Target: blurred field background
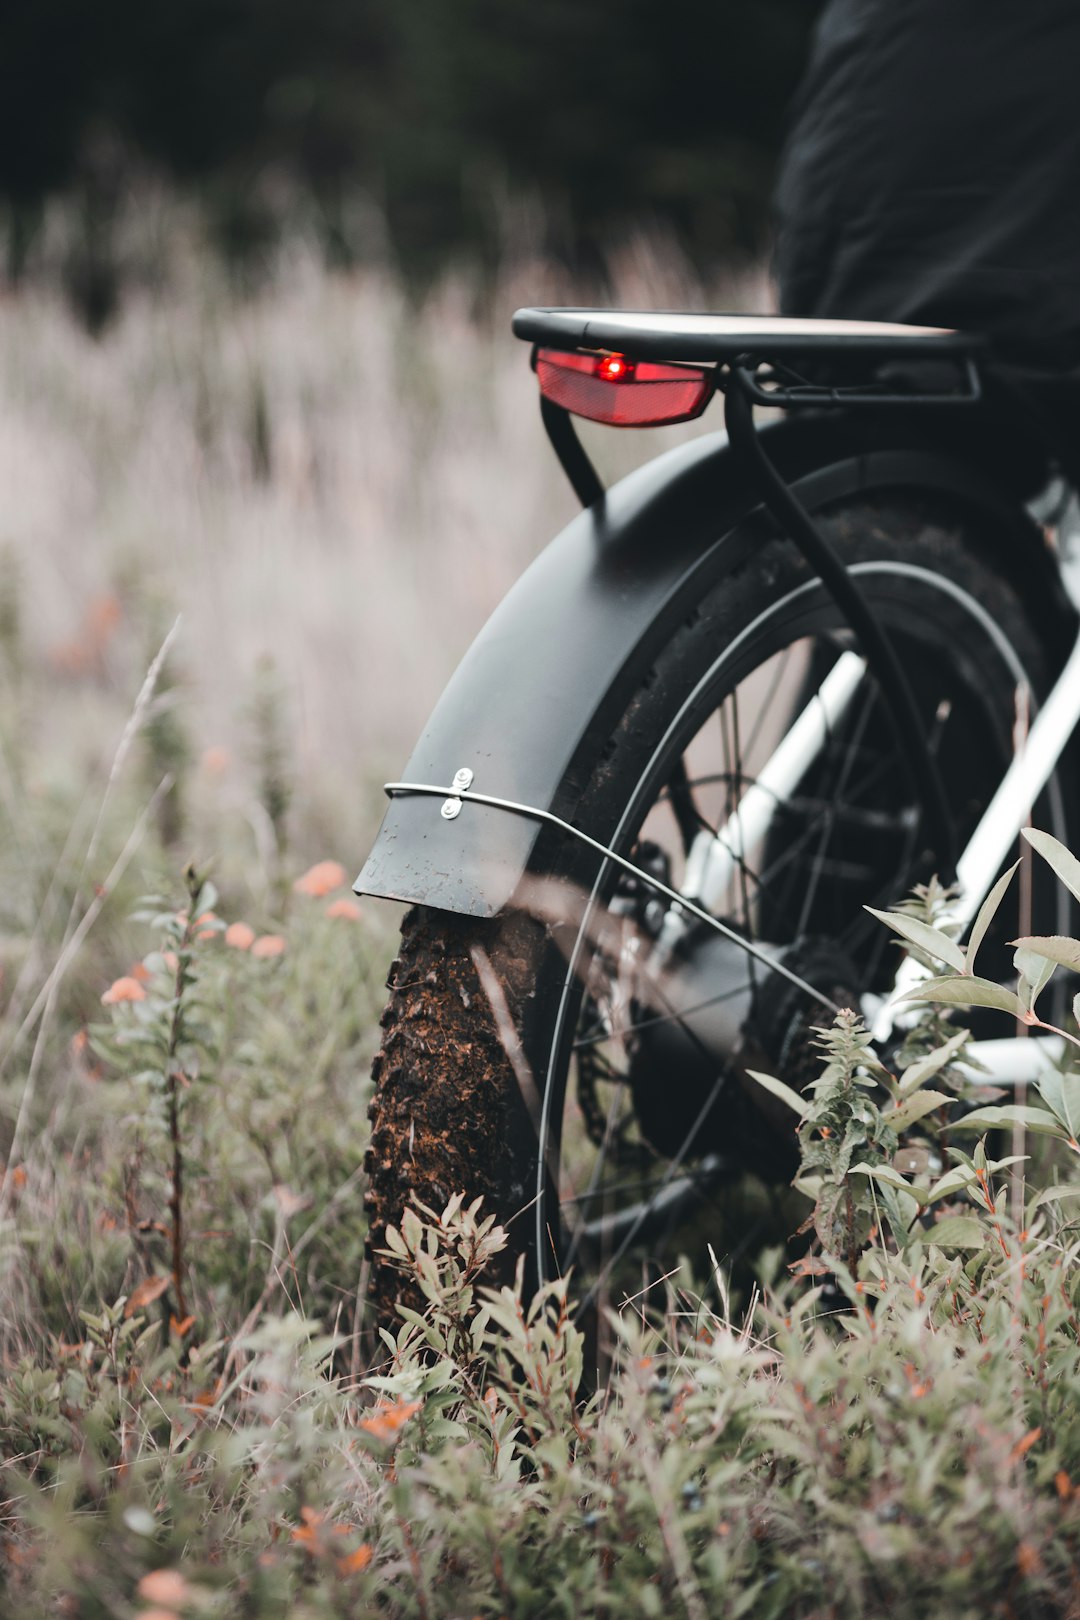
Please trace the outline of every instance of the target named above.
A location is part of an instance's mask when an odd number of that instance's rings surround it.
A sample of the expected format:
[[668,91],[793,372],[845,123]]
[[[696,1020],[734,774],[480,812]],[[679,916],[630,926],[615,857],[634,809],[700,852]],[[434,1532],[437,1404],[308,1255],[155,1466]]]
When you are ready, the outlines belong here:
[[[296,786],[289,825],[305,847],[348,839],[357,861],[370,828],[370,788],[401,764],[434,698],[488,611],[575,507],[541,430],[527,349],[509,336],[509,315],[517,303],[574,296],[572,278],[547,262],[521,260],[481,285],[479,275],[453,269],[416,299],[390,269],[329,270],[303,238],[292,242],[257,293],[238,293],[212,259],[200,255],[179,209],[165,206],[170,239],[189,267],[168,293],[134,292],[100,336],[90,337],[58,295],[26,287],[0,304],[0,475],[6,495],[0,527],[11,652],[28,684],[20,693],[36,768],[72,788],[104,754],[167,627],[183,615],[169,661],[169,709],[194,780],[185,797],[202,841],[212,833],[197,811],[258,818],[251,717],[259,688],[272,688],[281,739]],[[742,307],[767,298],[764,278],[749,271],[715,278],[708,293],[676,250],[641,237],[613,266],[614,295],[628,304],[700,302],[712,296]],[[607,435],[596,446],[613,473],[647,453],[640,436]],[[265,850],[265,822],[250,828],[256,855]],[[653,452],[671,435],[651,435]]]
[[[16,1],[0,22],[0,433],[2,585],[28,675],[38,672],[48,690],[20,693],[37,756],[76,781],[86,772],[172,615],[185,614],[168,671],[174,717],[212,810],[252,815],[250,726],[253,686],[274,687],[281,733],[299,784],[289,825],[303,844],[345,835],[359,858],[368,829],[357,812],[370,784],[397,764],[449,670],[490,607],[573,508],[540,435],[525,353],[508,335],[511,309],[527,300],[762,307],[772,172],[814,10],[794,0],[675,1],[662,28],[642,0],[536,8],[516,0],[416,4],[219,0],[152,11],[118,0],[90,15],[70,0]],[[604,444],[605,468],[616,472],[645,447]],[[267,826],[251,834],[265,855]]]
[[[24,1613],[135,1614],[138,1577],[167,1555],[145,1528],[148,1479],[177,1459],[176,1512],[189,1488],[183,1440],[159,1416],[214,1408],[214,1434],[261,1445],[247,1385],[225,1415],[252,1333],[276,1323],[288,1355],[321,1327],[338,1333],[337,1368],[355,1381],[365,1359],[362,1175],[367,1074],[396,923],[392,908],[355,907],[347,895],[381,815],[381,783],[400,768],[434,699],[487,613],[576,506],[542,434],[527,352],[508,331],[517,304],[546,301],[759,309],[768,305],[768,198],[786,101],[800,69],[811,15],[801,0],[678,1],[663,16],[642,3],[565,4],[207,0],[177,9],[17,0],[0,15],[0,1467],[0,1585]],[[212,1506],[177,1536],[216,1565],[219,1535],[238,1536],[221,1578],[247,1580],[244,1522],[275,1538],[325,1460],[313,1429],[281,1501],[250,1474],[254,1518]],[[592,440],[603,471],[613,477],[680,432]],[[216,885],[205,928],[182,921],[190,860]],[[133,1407],[121,1393],[120,1360],[131,1353],[142,1369]],[[288,1566],[280,1611],[292,1613],[299,1567]]]
[[[804,58],[812,10],[793,0],[676,1],[661,31],[644,3],[535,8],[515,0],[415,4],[229,0],[151,12],[117,0],[90,16],[69,0],[17,1],[0,22],[0,488],[1,816],[1,1005],[26,965],[25,942],[43,894],[80,850],[145,671],[178,614],[181,622],[109,802],[79,903],[167,773],[172,780],[132,861],[149,878],[195,854],[271,913],[291,873],[323,855],[357,869],[379,818],[379,783],[400,768],[435,697],[488,611],[575,506],[541,432],[526,351],[508,333],[515,305],[543,301],[747,308],[767,306],[768,200],[786,104]],[[668,433],[598,437],[595,451],[608,476],[662,447]],[[119,900],[109,900],[95,934],[105,943],[119,924]],[[123,944],[97,964],[99,972],[122,967]]]

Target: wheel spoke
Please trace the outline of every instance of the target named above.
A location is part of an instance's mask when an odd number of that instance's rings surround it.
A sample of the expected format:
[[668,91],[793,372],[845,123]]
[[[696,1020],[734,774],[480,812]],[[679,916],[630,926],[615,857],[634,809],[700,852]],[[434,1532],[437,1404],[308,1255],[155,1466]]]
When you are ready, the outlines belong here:
[[664,795],[670,803],[678,826],[682,843],[682,852],[684,856],[688,854],[695,835],[705,820],[695,802],[692,785],[689,780],[684,756],[680,756],[673,771]]

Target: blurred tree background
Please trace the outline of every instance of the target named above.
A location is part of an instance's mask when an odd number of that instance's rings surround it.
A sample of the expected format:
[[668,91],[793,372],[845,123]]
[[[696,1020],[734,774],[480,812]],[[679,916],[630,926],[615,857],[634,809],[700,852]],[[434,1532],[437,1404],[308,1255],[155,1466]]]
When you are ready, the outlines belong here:
[[0,180],[9,282],[33,273],[48,207],[64,197],[80,222],[64,267],[67,289],[91,328],[107,320],[122,281],[114,240],[117,215],[140,177],[165,178],[197,201],[208,229],[232,265],[249,268],[300,212],[333,263],[391,257],[409,278],[422,281],[456,252],[490,260],[506,250],[508,234],[540,219],[538,247],[576,268],[602,270],[606,246],[631,226],[659,224],[672,232],[695,265],[760,254],[767,240],[769,196],[787,103],[799,75],[817,5],[810,0],[440,0],[96,0],[7,0],[0,12]]

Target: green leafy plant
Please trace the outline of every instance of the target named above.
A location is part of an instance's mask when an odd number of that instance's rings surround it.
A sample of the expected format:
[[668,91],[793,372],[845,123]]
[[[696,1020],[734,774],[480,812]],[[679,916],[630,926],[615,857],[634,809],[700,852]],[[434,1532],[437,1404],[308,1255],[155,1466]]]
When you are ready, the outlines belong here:
[[[1055,1035],[1074,1048],[1080,1048],[1080,1035],[1042,1019],[1036,1005],[1059,968],[1080,973],[1080,941],[1064,936],[1026,936],[1013,941],[1016,990],[979,977],[974,971],[977,952],[1017,868],[1017,862],[995,885],[979,911],[965,949],[943,931],[900,913],[873,913],[922,951],[925,960],[955,968],[955,974],[932,973],[928,979],[906,992],[904,1000],[929,1002],[938,1007],[982,1007],[1011,1013],[1022,1026]],[[981,1131],[1015,1123],[1027,1130],[1054,1138],[1074,1153],[1080,1153],[1080,1075],[1065,1068],[1046,1072],[1034,1081],[1045,1107],[1018,1104],[983,1107],[953,1122],[954,1130]],[[1026,828],[1023,835],[1074,897],[1080,900],[1080,861],[1049,833]],[[1073,999],[1073,1019],[1080,1018],[1080,992]]]
[[186,910],[161,910],[162,902],[137,914],[137,919],[148,923],[160,937],[161,948],[150,953],[142,965],[148,993],[141,978],[129,977],[117,981],[103,998],[118,1010],[116,1022],[107,1030],[99,1029],[92,1044],[99,1055],[128,1070],[133,1084],[145,1094],[134,1151],[141,1161],[147,1132],[156,1132],[166,1145],[167,1224],[147,1222],[167,1238],[168,1275],[148,1275],[138,1286],[133,1297],[140,1306],[171,1292],[171,1325],[181,1337],[194,1325],[187,1308],[185,1206],[185,1098],[193,1086],[205,1080],[207,1069],[218,1056],[213,1030],[200,996],[199,944],[225,931],[212,909],[218,898],[215,886],[190,866],[185,870]]

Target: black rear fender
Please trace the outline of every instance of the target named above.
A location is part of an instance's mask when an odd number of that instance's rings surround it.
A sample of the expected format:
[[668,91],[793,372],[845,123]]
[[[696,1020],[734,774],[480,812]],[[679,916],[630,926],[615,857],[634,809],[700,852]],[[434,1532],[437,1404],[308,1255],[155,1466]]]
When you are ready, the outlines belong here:
[[[573,520],[533,563],[485,624],[442,695],[400,779],[448,787],[459,768],[471,769],[474,791],[530,805],[572,821],[586,779],[627,702],[677,624],[691,614],[708,589],[774,530],[733,458],[723,433],[694,440],[642,466]],[[811,512],[848,497],[925,490],[979,519],[974,532],[1021,592],[1036,601],[1050,641],[1069,636],[1072,617],[1042,533],[1026,514],[1016,494],[956,451],[898,438],[896,427],[879,418],[833,413],[786,419],[767,429],[770,453]],[[478,916],[493,916],[507,905],[534,861],[542,828],[534,820],[466,801],[455,820],[443,819],[438,797],[404,795],[393,798],[356,887],[357,892]]]

